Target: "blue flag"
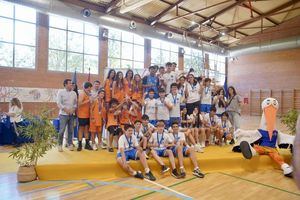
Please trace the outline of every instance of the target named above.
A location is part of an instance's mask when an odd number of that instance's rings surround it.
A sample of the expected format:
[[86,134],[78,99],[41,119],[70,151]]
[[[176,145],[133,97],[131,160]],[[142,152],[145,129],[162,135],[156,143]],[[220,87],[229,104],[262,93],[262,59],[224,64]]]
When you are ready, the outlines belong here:
[[224,89],[226,99],[227,98],[228,98],[229,95],[228,90],[227,79],[227,75],[225,75],[225,79],[223,87]]

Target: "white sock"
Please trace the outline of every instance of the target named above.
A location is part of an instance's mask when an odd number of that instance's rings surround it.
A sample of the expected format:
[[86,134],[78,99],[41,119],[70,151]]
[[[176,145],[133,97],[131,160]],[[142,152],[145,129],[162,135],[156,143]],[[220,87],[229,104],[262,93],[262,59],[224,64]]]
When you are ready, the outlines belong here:
[[199,168],[200,167],[195,167],[194,170],[198,170]]
[[145,173],[149,173],[150,171],[150,169],[149,168],[145,168]]

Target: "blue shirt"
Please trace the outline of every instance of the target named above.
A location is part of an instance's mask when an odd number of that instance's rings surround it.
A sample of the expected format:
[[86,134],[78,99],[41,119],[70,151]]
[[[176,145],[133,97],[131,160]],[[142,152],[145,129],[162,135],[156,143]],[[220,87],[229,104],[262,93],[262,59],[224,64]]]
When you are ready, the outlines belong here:
[[271,140],[270,140],[269,136],[268,131],[260,129],[258,129],[258,130],[262,136],[260,145],[263,146],[274,148],[276,147],[276,143],[278,135],[278,131],[276,130],[273,131],[273,134]]
[[153,89],[156,95],[158,95],[159,80],[157,76],[154,75],[154,76],[149,75],[143,78],[143,85],[146,85],[151,84],[155,86],[145,88],[145,92],[147,92],[147,94],[149,90],[152,89]]

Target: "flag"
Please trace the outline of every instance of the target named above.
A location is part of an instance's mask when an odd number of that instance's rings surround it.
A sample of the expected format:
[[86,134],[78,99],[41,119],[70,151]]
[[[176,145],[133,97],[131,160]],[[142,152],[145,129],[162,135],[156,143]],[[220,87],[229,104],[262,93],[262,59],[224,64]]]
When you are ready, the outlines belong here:
[[228,91],[227,79],[227,75],[225,75],[225,79],[223,87],[224,89],[224,93],[226,94],[224,94],[227,99],[229,95],[227,94],[229,94]]
[[89,69],[88,78],[88,82],[90,82],[90,67]]
[[76,69],[72,77],[72,83],[76,85],[77,85],[77,76]]

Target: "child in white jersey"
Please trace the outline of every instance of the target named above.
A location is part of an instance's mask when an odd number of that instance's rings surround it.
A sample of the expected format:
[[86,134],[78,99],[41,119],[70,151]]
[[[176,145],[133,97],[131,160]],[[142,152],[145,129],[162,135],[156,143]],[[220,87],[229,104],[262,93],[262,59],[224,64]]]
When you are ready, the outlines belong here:
[[[210,112],[205,114],[204,119],[204,123],[206,134],[206,139],[205,143],[207,147],[209,144],[213,144],[215,141],[215,144],[219,145],[221,141],[219,140],[220,138],[220,130],[218,124],[219,119],[218,118],[216,114],[216,109],[215,107],[211,107],[210,110]],[[216,138],[216,139],[214,138],[215,136]]]
[[212,103],[212,94],[211,79],[209,78],[205,78],[204,83],[204,85],[202,87],[201,104],[200,111],[205,113],[209,113],[210,111],[210,110]]
[[[121,136],[120,137],[118,141],[118,146],[117,161],[120,166],[128,173],[133,176],[137,178],[143,179],[144,177],[152,181],[155,181],[156,179],[153,175],[148,166],[147,161],[143,153],[141,148],[140,148],[136,137],[134,135],[133,137],[134,127],[131,125],[127,125],[123,128],[125,129],[125,133]],[[145,170],[145,176],[139,171],[137,171],[130,167],[128,163],[129,160],[138,160],[136,159],[140,159],[140,161]]]
[[220,128],[220,135],[224,140],[224,144],[227,144],[227,140],[231,141],[233,138],[233,134],[234,130],[232,125],[231,124],[229,120],[229,116],[227,112],[223,112],[225,113],[222,113],[221,118],[219,121],[219,124],[218,124]]
[[148,93],[148,95],[149,97],[144,100],[144,112],[149,118],[149,122],[153,125],[155,126],[157,121],[156,116],[156,99],[154,98],[155,94],[155,91],[152,89],[150,89]]
[[159,97],[160,98],[156,99],[156,119],[159,120],[163,120],[167,129],[169,126],[170,115],[169,113],[172,108],[173,108],[173,104],[171,103],[170,99],[165,97],[166,94],[164,89],[162,88],[160,88],[159,91]]
[[134,123],[134,130],[133,135],[136,137],[140,147],[143,149],[143,152],[147,160],[149,158],[146,153],[147,145],[147,139],[144,135],[142,131],[142,122],[140,120],[136,120]]
[[171,108],[169,115],[170,113],[170,122],[168,123],[172,124],[175,121],[179,122],[180,125],[180,114],[181,96],[182,95],[178,94],[178,87],[177,83],[172,83],[171,86],[171,93],[167,95],[167,97],[171,102],[173,104],[172,109]]

